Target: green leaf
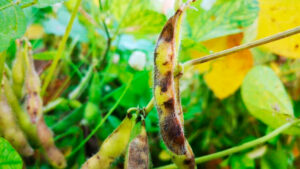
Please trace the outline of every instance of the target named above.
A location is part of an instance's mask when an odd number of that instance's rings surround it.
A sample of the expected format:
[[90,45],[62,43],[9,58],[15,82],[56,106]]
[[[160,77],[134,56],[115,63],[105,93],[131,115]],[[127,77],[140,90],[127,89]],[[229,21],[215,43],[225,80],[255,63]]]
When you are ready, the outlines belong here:
[[37,7],[41,8],[46,7],[54,4],[65,1],[63,0],[38,0],[38,3],[34,6]]
[[111,11],[117,21],[122,32],[133,34],[158,34],[161,30],[166,21],[166,17],[162,14],[150,9],[151,5],[150,1],[146,0],[113,0],[111,4]]
[[10,144],[8,141],[0,137],[0,168],[3,169],[21,169],[23,165],[23,162],[20,156],[17,152]]
[[26,18],[24,13],[20,7],[16,5],[10,5],[11,2],[7,0],[0,0],[0,47],[0,51],[2,51],[6,49],[9,45],[11,41],[17,38],[20,38],[25,33],[26,29]]
[[[273,70],[267,67],[263,66],[257,66],[250,70],[247,74],[242,85],[241,91],[243,100],[247,108],[252,115],[266,124],[273,128],[276,128],[294,119],[294,114],[292,105],[289,97],[282,83],[273,71]],[[293,127],[285,132],[291,134],[300,134],[300,127]]]
[[288,161],[287,153],[282,149],[275,150],[269,149],[262,159],[260,165],[261,165],[261,169],[287,169],[288,167]]
[[242,28],[246,27],[251,25],[257,17],[259,9],[257,0],[232,0],[228,1],[220,0],[215,3],[213,7],[207,11],[201,8],[200,7],[201,0],[192,5],[198,8],[198,10],[187,10],[187,20],[190,27],[188,34],[188,37],[198,42],[218,37],[236,33],[243,31]]
[[[65,0],[37,0],[37,3],[33,5],[35,6],[33,7],[42,8],[53,5],[60,2],[62,2]],[[22,0],[21,6],[22,5],[24,5],[29,4],[35,1],[33,0]]]

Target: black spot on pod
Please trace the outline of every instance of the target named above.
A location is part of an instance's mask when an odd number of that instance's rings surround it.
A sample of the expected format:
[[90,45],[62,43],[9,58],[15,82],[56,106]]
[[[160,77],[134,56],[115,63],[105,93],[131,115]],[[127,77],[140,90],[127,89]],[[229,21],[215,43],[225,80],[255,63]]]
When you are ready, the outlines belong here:
[[174,98],[170,98],[169,100],[164,102],[164,105],[166,109],[170,110],[174,110]]
[[194,157],[189,159],[184,160],[184,164],[187,166],[189,167],[187,168],[194,169],[195,167],[195,162]]
[[168,148],[173,152],[178,155],[182,155],[186,153],[185,140],[184,134],[181,125],[179,118],[177,118],[174,114],[170,114],[170,115],[165,117],[163,121],[160,122],[160,129],[162,137]]
[[168,71],[165,76],[160,82],[161,90],[162,92],[166,92],[167,91],[169,86],[170,86],[172,81],[171,82],[172,75],[171,71]]

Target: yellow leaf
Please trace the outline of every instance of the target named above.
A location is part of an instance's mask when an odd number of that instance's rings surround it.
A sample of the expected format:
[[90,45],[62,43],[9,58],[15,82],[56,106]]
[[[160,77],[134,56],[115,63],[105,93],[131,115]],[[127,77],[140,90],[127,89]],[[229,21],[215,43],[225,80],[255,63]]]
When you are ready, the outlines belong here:
[[43,27],[41,25],[37,24],[34,24],[30,25],[26,32],[25,36],[29,39],[31,40],[34,39],[41,39],[43,36],[45,32],[44,31]]
[[[237,90],[238,90],[246,74],[251,68],[253,65],[253,60],[251,52],[248,50],[244,50],[237,53],[232,54],[223,58],[218,59],[214,61],[209,62],[204,65],[204,64],[197,68],[201,72],[208,72],[203,76],[208,86],[214,93],[219,99],[223,99],[233,94]],[[236,34],[234,35],[228,36],[214,39],[203,43],[207,48],[215,52],[227,49],[236,46],[240,44],[243,37],[243,34]]]
[[[210,51],[215,52],[213,53],[221,51],[227,48],[227,37],[225,36],[223,37],[221,37],[205,41],[206,42],[202,42],[203,45],[207,47]],[[208,71],[210,68],[210,62],[205,63],[194,66],[196,67],[193,68],[197,69],[200,73],[204,73]],[[190,51],[192,58],[199,58],[203,56],[207,55],[207,53],[196,51],[198,50],[192,49]]]
[[[268,36],[293,28],[300,25],[300,15],[298,15],[300,8],[300,0],[259,0],[260,8],[258,24],[258,34],[257,38],[259,39]],[[274,53],[285,57],[292,58],[300,58],[300,35],[296,35],[274,42],[264,45],[262,48],[269,50]]]

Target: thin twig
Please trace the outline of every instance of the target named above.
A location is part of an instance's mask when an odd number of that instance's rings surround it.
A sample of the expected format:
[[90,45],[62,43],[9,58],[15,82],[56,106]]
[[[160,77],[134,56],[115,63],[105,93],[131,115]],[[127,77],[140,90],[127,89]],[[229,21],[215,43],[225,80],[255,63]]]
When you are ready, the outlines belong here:
[[[256,40],[256,41],[244,44],[219,52],[209,55],[205,56],[201,58],[195,59],[188,61],[183,64],[183,67],[187,67],[199,64],[206,62],[222,57],[226,56],[233,53],[239,52],[239,51],[255,47],[278,40],[282,39],[286,37],[294,35],[298,33],[300,33],[300,26],[274,35],[272,35],[262,39]],[[154,106],[154,102],[152,97],[152,100],[148,103],[146,111],[146,115],[147,114],[151,111]]]
[[0,55],[0,84],[2,84],[1,81],[2,83],[2,79],[5,65],[6,53],[5,52],[1,52]]
[[74,8],[71,15],[71,18],[67,26],[66,31],[59,45],[59,47],[56,55],[49,69],[48,75],[47,75],[43,85],[41,94],[42,96],[44,95],[51,80],[53,76],[54,72],[57,67],[57,65],[59,61],[60,60],[66,45],[66,43],[72,28],[72,26],[76,17],[76,15],[77,13],[82,0],[77,0]]
[[[234,153],[239,152],[264,143],[273,138],[277,136],[287,129],[298,123],[299,123],[300,120],[294,120],[283,125],[274,130],[270,133],[264,136],[249,142],[242,144],[238,146],[233,147],[219,152],[204,156],[196,158],[195,160],[196,164],[198,164],[215,159],[233,154]],[[168,165],[156,168],[157,169],[176,169],[176,165],[175,164],[171,164],[169,165]]]
[[249,43],[243,44],[239,46],[234,47],[223,51],[212,54],[196,59],[188,61],[183,64],[184,66],[195,65],[210,61],[227,55],[243,50],[255,47],[271,42],[285,38],[289,36],[296,35],[294,34],[300,33],[300,26],[294,28],[283,32],[269,36],[265,38],[260,39]]
[[33,0],[32,2],[22,5],[21,8],[26,8],[34,5],[38,3],[38,0]]
[[[100,68],[102,69],[105,64],[106,66],[106,60],[108,56],[109,51],[111,46],[111,42],[112,40],[109,30],[105,21],[105,19],[102,19],[101,21],[105,31],[105,33],[107,37],[107,42],[106,47],[103,54],[101,59],[100,60]],[[102,11],[103,11],[103,7],[101,6],[103,6],[101,0],[99,0],[99,10]]]

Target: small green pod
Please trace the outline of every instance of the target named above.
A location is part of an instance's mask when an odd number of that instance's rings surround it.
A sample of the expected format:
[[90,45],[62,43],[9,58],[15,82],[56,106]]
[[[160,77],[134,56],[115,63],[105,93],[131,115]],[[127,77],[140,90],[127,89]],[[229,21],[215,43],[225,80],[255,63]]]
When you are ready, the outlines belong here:
[[12,73],[13,89],[18,99],[22,98],[23,96],[23,92],[25,77],[26,66],[25,57],[26,52],[23,47],[22,42],[23,41],[17,41],[17,51],[16,56],[13,63],[12,69]]
[[36,125],[32,124],[30,118],[24,110],[20,104],[18,99],[15,94],[6,76],[3,76],[3,83],[4,91],[7,101],[11,107],[14,113],[18,123],[23,131],[24,131],[31,143],[35,144],[33,145],[38,145],[39,143],[39,141],[37,133],[37,129]]

